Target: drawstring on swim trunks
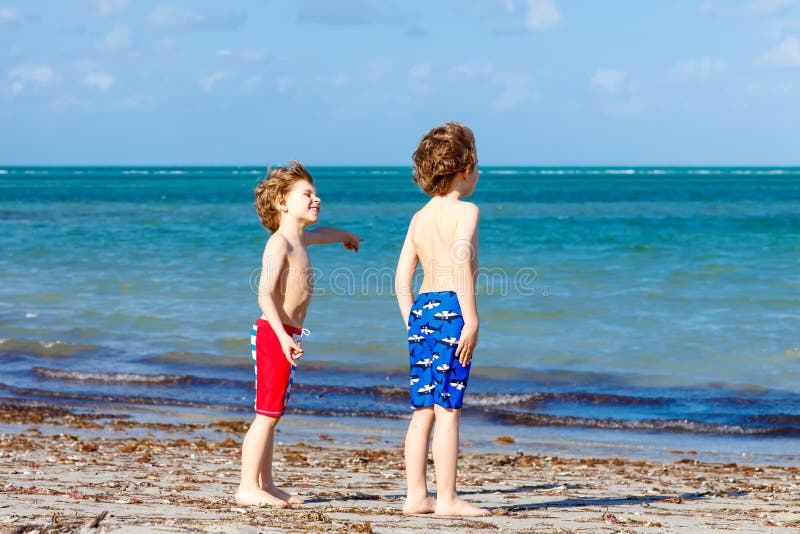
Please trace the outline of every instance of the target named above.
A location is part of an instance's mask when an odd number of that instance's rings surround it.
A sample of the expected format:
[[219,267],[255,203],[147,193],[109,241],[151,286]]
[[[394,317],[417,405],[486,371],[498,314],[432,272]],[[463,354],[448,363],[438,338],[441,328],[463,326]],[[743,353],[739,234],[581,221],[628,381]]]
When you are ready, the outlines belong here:
[[303,338],[305,337],[309,337],[311,333],[308,329],[304,328],[302,328],[300,333],[298,334],[293,334],[293,336],[292,336],[295,341],[299,341]]

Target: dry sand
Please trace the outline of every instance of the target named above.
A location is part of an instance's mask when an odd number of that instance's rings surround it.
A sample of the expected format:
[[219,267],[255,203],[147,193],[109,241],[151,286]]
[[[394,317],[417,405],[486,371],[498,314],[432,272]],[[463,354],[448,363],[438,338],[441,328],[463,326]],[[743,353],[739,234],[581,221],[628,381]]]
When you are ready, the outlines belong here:
[[320,433],[313,442],[277,445],[275,472],[281,486],[309,498],[306,504],[287,510],[238,507],[231,498],[238,482],[240,443],[248,422],[241,420],[173,424],[139,423],[116,416],[81,415],[72,411],[0,401],[0,423],[6,432],[0,434],[0,529],[13,532],[306,532],[424,532],[438,530],[457,532],[728,532],[798,532],[800,528],[800,470],[796,467],[703,463],[692,458],[691,452],[677,453],[673,462],[650,462],[621,459],[538,456],[519,452],[508,455],[464,453],[460,459],[459,486],[462,496],[493,511],[493,516],[476,519],[401,515],[404,484],[402,450],[377,436],[362,436],[359,443],[342,444],[336,437]]

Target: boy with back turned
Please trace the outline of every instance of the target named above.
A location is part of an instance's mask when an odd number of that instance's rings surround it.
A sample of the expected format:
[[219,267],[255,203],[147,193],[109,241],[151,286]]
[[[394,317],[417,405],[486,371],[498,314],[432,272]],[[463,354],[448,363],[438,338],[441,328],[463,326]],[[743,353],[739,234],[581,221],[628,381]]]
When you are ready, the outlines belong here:
[[[407,322],[410,359],[410,389],[413,412],[405,442],[405,458],[407,482],[407,496],[403,509],[404,514],[436,513],[440,515],[481,516],[490,512],[460,499],[456,492],[456,480],[460,414],[474,350],[477,342],[479,326],[475,295],[475,279],[477,272],[477,231],[479,212],[477,205],[462,200],[473,192],[478,180],[477,158],[474,135],[468,127],[459,123],[449,122],[431,130],[423,136],[414,154],[414,181],[433,198],[411,218],[397,266],[395,288],[402,316]],[[426,480],[428,448],[434,423],[433,452],[437,491],[435,499],[428,494]],[[418,263],[422,266],[424,277],[416,299],[413,294],[412,281]]]

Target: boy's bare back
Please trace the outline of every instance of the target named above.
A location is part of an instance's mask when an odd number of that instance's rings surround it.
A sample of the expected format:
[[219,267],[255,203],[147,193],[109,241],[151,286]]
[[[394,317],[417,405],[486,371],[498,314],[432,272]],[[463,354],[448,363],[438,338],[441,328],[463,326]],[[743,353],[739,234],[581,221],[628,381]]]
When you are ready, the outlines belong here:
[[434,197],[412,217],[409,228],[409,235],[424,273],[424,277],[419,292],[446,291],[456,291],[459,278],[459,268],[465,260],[470,260],[473,277],[477,269],[477,256],[474,252],[477,244],[477,231],[469,231],[476,227],[479,214],[477,206],[473,203],[446,197]]

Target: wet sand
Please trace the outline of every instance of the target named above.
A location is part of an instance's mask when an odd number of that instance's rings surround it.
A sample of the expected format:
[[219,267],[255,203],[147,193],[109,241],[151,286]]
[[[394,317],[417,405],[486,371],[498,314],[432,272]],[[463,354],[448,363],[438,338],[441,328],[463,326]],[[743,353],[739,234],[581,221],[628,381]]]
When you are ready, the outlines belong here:
[[[477,519],[402,515],[404,480],[401,442],[365,434],[354,440],[322,432],[303,442],[283,442],[279,433],[274,474],[282,488],[307,497],[307,503],[288,510],[238,507],[231,499],[238,483],[241,439],[249,422],[245,418],[205,421],[138,422],[119,413],[80,413],[74,409],[48,408],[21,401],[0,401],[0,530],[15,532],[304,532],[416,532],[442,529],[457,532],[719,532],[735,530],[750,532],[796,532],[800,527],[800,469],[794,466],[763,466],[701,462],[692,451],[673,451],[675,461],[642,461],[629,459],[539,455],[521,450],[507,454],[464,452],[460,458],[459,487],[463,497],[492,511],[492,516]],[[497,436],[498,441],[514,449],[513,438]]]

